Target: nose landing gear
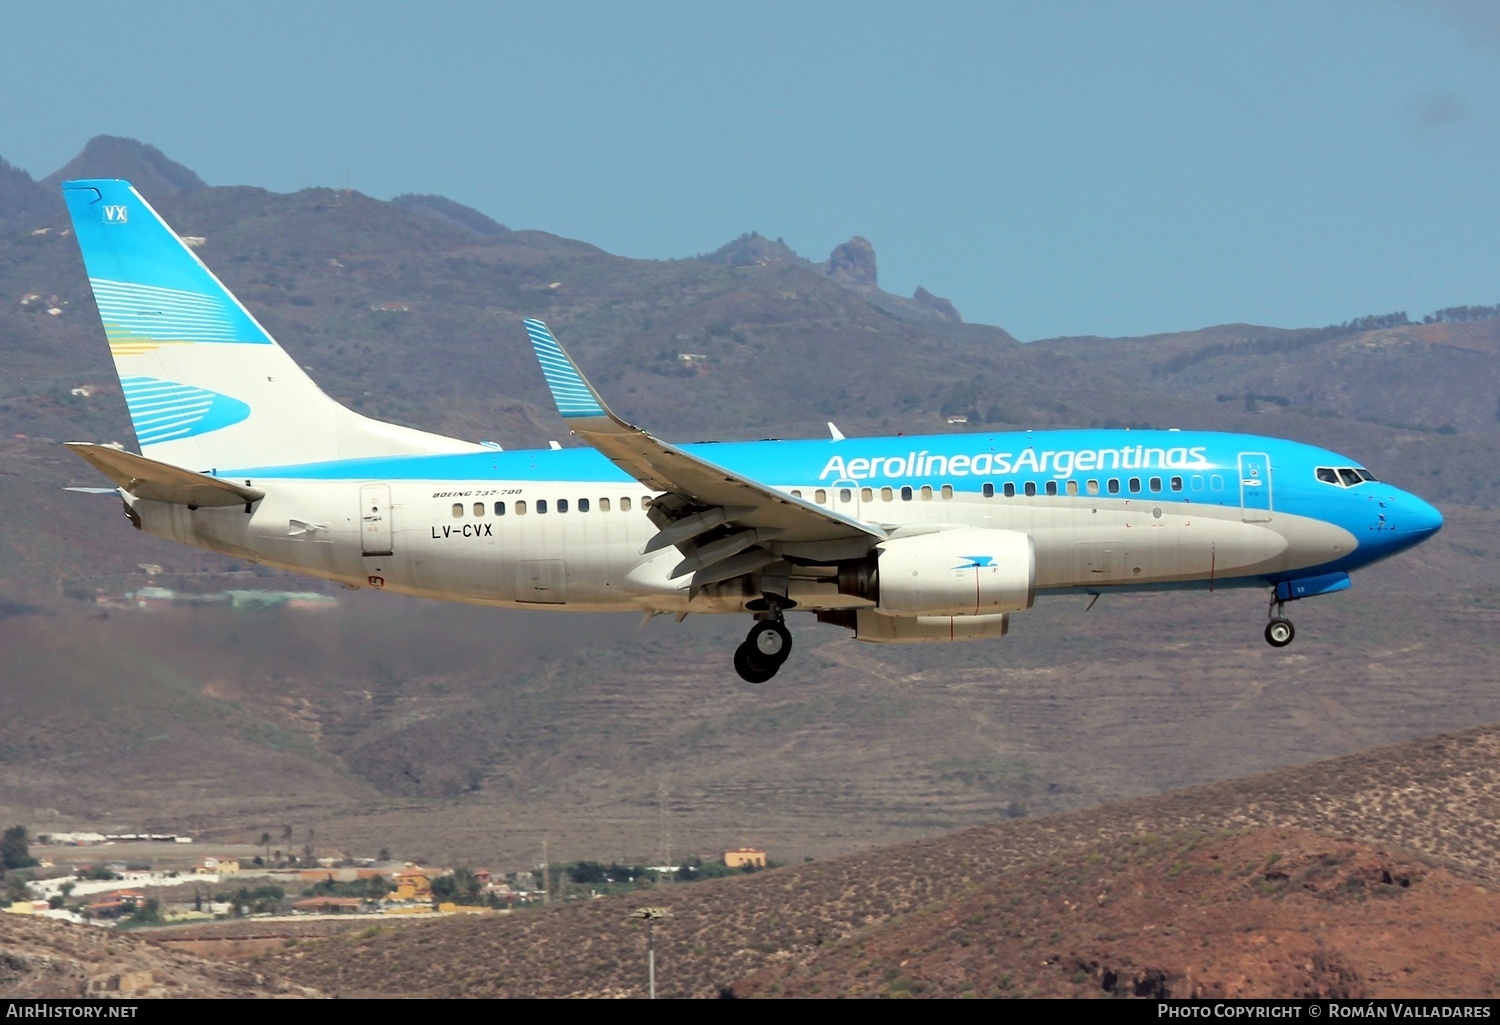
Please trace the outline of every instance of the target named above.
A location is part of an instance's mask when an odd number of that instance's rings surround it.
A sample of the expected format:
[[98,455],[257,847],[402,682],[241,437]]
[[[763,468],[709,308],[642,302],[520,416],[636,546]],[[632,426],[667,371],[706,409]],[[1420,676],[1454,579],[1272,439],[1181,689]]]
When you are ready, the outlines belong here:
[[792,637],[785,625],[780,609],[773,609],[769,614],[772,618],[759,619],[751,628],[744,642],[736,649],[733,660],[736,671],[747,682],[758,684],[765,682],[773,677],[790,654],[792,646]]
[[[1283,601],[1273,599],[1272,603],[1275,608],[1275,613],[1270,617],[1264,633],[1266,641],[1273,647],[1280,648],[1290,645],[1295,635],[1295,629],[1292,622],[1283,615],[1284,607]],[[1268,616],[1270,611],[1268,607]]]

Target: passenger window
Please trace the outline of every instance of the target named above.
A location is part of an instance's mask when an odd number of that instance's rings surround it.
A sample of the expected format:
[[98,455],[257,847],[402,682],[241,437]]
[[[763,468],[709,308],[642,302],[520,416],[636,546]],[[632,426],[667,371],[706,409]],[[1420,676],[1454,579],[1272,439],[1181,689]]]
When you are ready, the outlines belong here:
[[1089,495],[1098,495],[1100,491],[1099,483],[1097,479],[1091,479],[1086,482],[1086,490]]
[[861,491],[861,500],[865,502],[873,501],[873,489],[869,488],[863,488]]
[[846,488],[841,488],[839,497],[841,502],[850,502],[853,497],[852,489]]
[[1210,475],[1209,485],[1211,490],[1216,491],[1222,491],[1224,487],[1224,482],[1222,476],[1218,474]]
[[827,493],[825,489],[817,489],[815,493],[815,502],[818,504],[825,504],[827,501]]
[[1170,487],[1173,492],[1181,492],[1183,489],[1183,478],[1179,476],[1173,476],[1170,480]]
[[1129,491],[1132,493],[1139,493],[1141,490],[1141,478],[1129,478],[1128,485]]
[[604,512],[609,512],[611,509],[611,503],[609,497],[602,497],[599,501],[599,511]]
[[887,486],[881,489],[881,500],[887,502],[893,501],[894,497],[894,492],[892,487]]
[[498,501],[494,503],[494,514],[497,516],[504,516],[506,512],[506,504],[502,501]]
[[547,500],[536,500],[536,510],[538,514],[546,514],[548,511],[548,505]]
[[525,500],[519,500],[514,503],[514,511],[516,515],[525,515],[527,512],[527,504]]
[[631,500],[629,496],[620,498],[620,511],[627,512],[631,510]]
[[1014,482],[1008,482],[1004,484],[1003,492],[1005,497],[1009,498],[1014,497],[1016,493]]
[[1347,468],[1339,468],[1339,474],[1345,487],[1352,487],[1357,485],[1362,482],[1358,475],[1353,469]]
[[1152,477],[1149,481],[1149,490],[1154,493],[1159,493],[1162,489],[1162,479],[1159,477]]
[[476,502],[473,506],[473,513],[475,517],[481,517],[485,515],[486,509],[485,503],[481,502]]
[[910,502],[913,498],[913,489],[909,486],[903,486],[901,489],[901,500]]
[[929,485],[925,485],[921,487],[921,498],[925,501],[930,501],[933,496],[933,488]]
[[1110,494],[1118,494],[1120,491],[1120,483],[1119,479],[1112,478],[1107,481],[1107,489]]
[[1058,494],[1058,485],[1056,480],[1048,480],[1045,485],[1045,493],[1050,496],[1054,496]]
[[790,493],[793,497],[802,498],[802,491],[799,489],[792,489]]
[[454,503],[452,506],[452,516],[455,518],[462,518],[464,514],[464,508],[462,503]]
[[1191,479],[1191,487],[1193,491],[1200,491],[1204,490],[1204,480],[1201,474],[1194,474]]
[[951,499],[953,496],[953,487],[950,485],[943,485],[941,489],[941,496],[945,499]]
[[650,495],[641,497],[641,507],[643,511],[647,510],[651,507],[652,499]]
[[988,482],[983,485],[982,491],[983,497],[990,498],[994,496],[995,490],[993,484]]
[[556,501],[556,511],[560,514],[569,512],[569,503],[567,499],[561,499]]
[[1075,496],[1079,493],[1079,489],[1077,481],[1070,480],[1066,482],[1066,493],[1071,496]]
[[587,513],[590,509],[590,500],[586,498],[578,499],[578,511],[582,513]]
[[1337,473],[1333,468],[1325,467],[1318,467],[1315,472],[1317,480],[1327,483],[1338,485],[1340,480]]

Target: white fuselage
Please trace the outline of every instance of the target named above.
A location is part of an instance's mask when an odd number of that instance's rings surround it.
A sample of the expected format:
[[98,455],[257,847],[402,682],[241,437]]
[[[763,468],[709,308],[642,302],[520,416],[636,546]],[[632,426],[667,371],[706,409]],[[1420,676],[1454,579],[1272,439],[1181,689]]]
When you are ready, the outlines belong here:
[[[344,584],[479,604],[583,610],[738,611],[749,597],[738,584],[705,587],[690,595],[687,578],[668,578],[682,556],[675,548],[642,554],[657,529],[644,514],[653,496],[637,485],[576,482],[330,481],[256,480],[267,492],[250,513],[239,507],[200,510],[127,498],[146,532]],[[898,526],[895,535],[964,526],[1021,531],[1034,538],[1037,590],[1232,585],[1271,574],[1337,561],[1353,552],[1357,541],[1347,529],[1321,520],[1278,511],[1273,521],[1247,522],[1240,507],[1172,501],[1165,494],[1106,499],[1101,496],[990,496],[964,490],[882,498],[880,490],[814,486],[780,488],[868,522]],[[861,608],[872,603],[840,592],[826,568],[803,566],[793,572],[788,596],[807,608]]]

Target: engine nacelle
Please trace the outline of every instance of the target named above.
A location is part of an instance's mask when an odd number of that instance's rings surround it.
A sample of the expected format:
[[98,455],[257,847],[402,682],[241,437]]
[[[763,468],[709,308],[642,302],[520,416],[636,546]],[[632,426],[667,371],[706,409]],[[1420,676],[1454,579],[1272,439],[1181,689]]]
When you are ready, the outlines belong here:
[[889,614],[907,616],[986,616],[1023,610],[1033,606],[1035,585],[1035,554],[1032,536],[1018,531],[976,528],[959,528],[895,539],[878,544],[878,609]]
[[856,640],[879,643],[940,643],[984,639],[1004,636],[1008,629],[1008,615],[936,616],[899,617],[882,614],[872,609],[859,609],[853,615]]

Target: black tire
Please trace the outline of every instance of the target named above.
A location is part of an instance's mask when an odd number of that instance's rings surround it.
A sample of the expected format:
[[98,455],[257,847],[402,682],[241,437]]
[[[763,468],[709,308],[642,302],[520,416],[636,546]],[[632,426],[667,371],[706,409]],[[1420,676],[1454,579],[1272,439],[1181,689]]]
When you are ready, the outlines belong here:
[[748,633],[745,644],[753,654],[753,661],[763,664],[775,663],[778,667],[789,657],[792,646],[792,636],[782,622],[771,620],[763,620],[755,623]]
[[754,650],[745,643],[735,649],[733,661],[735,670],[742,679],[751,684],[761,684],[775,676],[780,667],[780,663],[764,663],[757,659]]
[[1295,630],[1291,620],[1277,617],[1270,620],[1265,630],[1265,639],[1271,646],[1279,648],[1289,645],[1295,636]]

